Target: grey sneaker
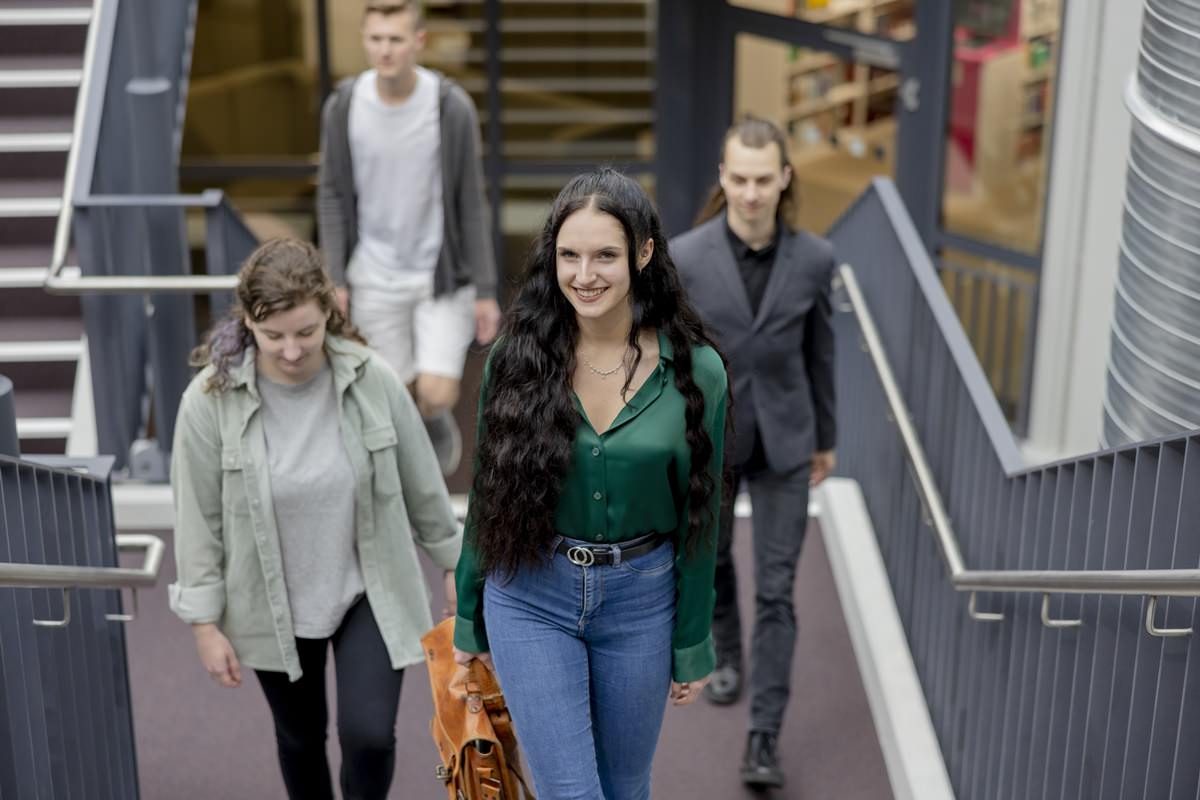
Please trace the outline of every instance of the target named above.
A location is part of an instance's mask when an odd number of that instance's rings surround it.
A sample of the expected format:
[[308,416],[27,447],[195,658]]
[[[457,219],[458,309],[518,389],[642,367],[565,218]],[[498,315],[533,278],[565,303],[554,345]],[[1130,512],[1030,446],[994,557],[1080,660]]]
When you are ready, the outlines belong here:
[[425,426],[439,463],[443,475],[448,476],[456,471],[460,463],[462,455],[462,442],[461,433],[455,419],[450,411],[445,411],[435,417],[424,419]]

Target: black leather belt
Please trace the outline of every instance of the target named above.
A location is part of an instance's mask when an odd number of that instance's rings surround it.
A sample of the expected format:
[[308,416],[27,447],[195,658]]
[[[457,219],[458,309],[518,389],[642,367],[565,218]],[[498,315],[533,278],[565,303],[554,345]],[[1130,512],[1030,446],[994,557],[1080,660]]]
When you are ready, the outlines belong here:
[[602,566],[618,564],[622,561],[630,559],[652,551],[670,537],[669,533],[653,532],[644,536],[625,542],[599,545],[573,544],[565,540],[560,541],[556,548],[556,553],[564,555],[574,564],[581,566]]

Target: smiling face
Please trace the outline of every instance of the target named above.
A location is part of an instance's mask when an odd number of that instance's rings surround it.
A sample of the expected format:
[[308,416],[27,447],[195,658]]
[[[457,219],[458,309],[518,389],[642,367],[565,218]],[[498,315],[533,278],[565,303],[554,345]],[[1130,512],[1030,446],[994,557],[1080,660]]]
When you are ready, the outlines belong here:
[[761,147],[751,147],[745,144],[735,134],[726,142],[723,162],[720,167],[720,183],[725,195],[729,211],[746,225],[756,227],[767,223],[775,218],[782,194],[789,184],[792,176],[790,167],[783,166],[781,153],[778,144],[771,142]]
[[[607,321],[630,314],[630,255],[624,229],[615,217],[589,206],[572,213],[562,224],[557,235],[555,253],[557,280],[560,289],[571,304],[580,320]],[[653,251],[653,241],[649,240],[638,255],[637,269],[643,268],[649,260]]]
[[363,43],[368,61],[382,79],[405,78],[412,73],[417,62],[417,55],[424,46],[426,30],[417,27],[415,12],[410,9],[387,14],[372,10],[365,15],[362,27]]
[[317,374],[325,363],[324,344],[327,318],[315,299],[284,311],[275,312],[258,323],[247,317],[244,322],[254,336],[257,349],[257,364],[259,371],[269,379],[278,383],[291,384],[303,383]]

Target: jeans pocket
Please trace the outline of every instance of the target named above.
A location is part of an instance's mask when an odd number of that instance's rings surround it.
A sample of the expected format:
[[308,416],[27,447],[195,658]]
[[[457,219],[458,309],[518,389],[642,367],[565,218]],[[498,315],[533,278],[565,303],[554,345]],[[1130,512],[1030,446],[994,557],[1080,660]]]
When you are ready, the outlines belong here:
[[618,568],[632,573],[642,575],[659,575],[673,568],[674,564],[674,549],[669,543],[665,542],[653,550],[627,560],[623,558]]

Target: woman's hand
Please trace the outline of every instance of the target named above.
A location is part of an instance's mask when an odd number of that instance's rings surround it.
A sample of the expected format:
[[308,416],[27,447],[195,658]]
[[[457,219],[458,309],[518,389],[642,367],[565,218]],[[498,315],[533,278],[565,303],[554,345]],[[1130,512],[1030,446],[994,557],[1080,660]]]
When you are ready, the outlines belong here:
[[694,702],[701,693],[704,687],[709,682],[711,674],[695,681],[683,682],[671,681],[670,698],[675,706],[685,706]]
[[461,650],[456,647],[453,650],[455,662],[462,666],[467,666],[473,660],[477,659],[490,671],[494,673],[494,667],[490,653],[470,653]]
[[242,681],[240,664],[232,646],[216,625],[211,624],[196,624],[192,626],[196,641],[196,647],[202,663],[209,676],[222,686],[228,688],[239,688]]
[[445,605],[443,608],[443,617],[455,617],[457,601],[455,575],[454,570],[445,570],[443,577],[443,583],[445,598]]

